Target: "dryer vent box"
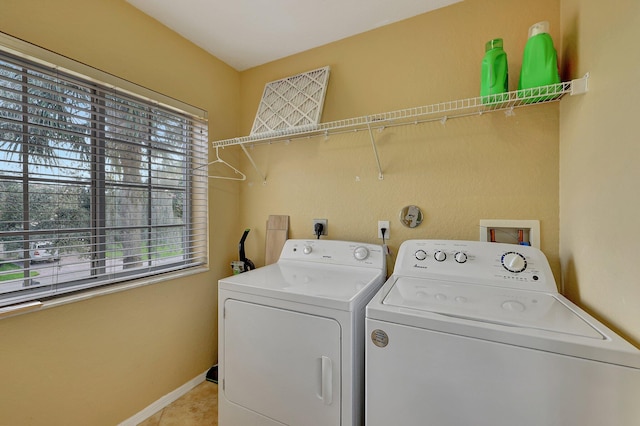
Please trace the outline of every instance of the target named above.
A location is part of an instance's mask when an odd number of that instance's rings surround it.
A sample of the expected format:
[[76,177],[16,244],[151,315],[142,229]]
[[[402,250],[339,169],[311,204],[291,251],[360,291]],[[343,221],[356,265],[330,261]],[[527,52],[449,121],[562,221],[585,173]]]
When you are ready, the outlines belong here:
[[480,220],[480,241],[530,245],[540,249],[540,224],[538,220]]

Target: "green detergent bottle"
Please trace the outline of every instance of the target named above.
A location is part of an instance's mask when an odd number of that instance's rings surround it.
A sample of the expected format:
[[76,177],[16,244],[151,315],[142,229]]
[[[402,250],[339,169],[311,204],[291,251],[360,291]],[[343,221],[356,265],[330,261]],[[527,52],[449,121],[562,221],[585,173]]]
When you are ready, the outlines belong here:
[[481,71],[481,90],[480,88],[481,102],[484,104],[489,104],[502,102],[508,99],[508,94],[504,93],[508,91],[508,70],[507,57],[506,53],[503,49],[503,41],[500,37],[489,41],[485,45],[485,56],[483,57]]
[[[549,24],[546,20],[532,25],[529,29],[529,38],[525,46],[518,88],[518,97],[523,98],[523,102],[530,103],[553,99],[559,97],[560,87],[549,85],[557,85],[560,81],[557,60],[557,53],[554,47],[552,38],[549,34]],[[547,96],[537,96],[539,95],[549,95]]]

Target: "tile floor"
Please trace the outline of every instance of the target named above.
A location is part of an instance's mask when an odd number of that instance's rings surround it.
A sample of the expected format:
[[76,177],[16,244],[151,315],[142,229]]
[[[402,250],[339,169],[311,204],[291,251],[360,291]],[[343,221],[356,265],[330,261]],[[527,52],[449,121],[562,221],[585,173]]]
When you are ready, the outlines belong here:
[[217,426],[218,385],[208,381],[204,381],[177,400],[141,423],[137,426]]

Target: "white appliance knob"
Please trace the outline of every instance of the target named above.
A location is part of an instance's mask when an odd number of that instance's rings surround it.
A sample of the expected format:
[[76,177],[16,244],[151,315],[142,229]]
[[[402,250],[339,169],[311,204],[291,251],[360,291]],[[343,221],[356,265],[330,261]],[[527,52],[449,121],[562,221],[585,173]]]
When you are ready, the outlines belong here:
[[369,251],[366,247],[362,246],[360,246],[355,248],[354,252],[354,256],[356,259],[361,261],[367,259],[369,255]]
[[457,263],[464,263],[468,260],[468,256],[465,253],[461,252],[457,252],[454,257]]
[[526,308],[526,306],[520,302],[511,300],[510,301],[506,301],[502,303],[501,307],[505,310],[513,312],[524,312]]
[[445,260],[446,258],[446,253],[442,251],[437,251],[434,255],[435,260],[439,262],[441,262]]
[[501,262],[504,268],[511,272],[517,273],[522,272],[526,269],[527,265],[526,259],[522,254],[515,252],[507,252],[502,255]]
[[415,257],[416,259],[421,261],[426,259],[427,257],[427,253],[423,250],[417,250],[415,253]]
[[313,251],[312,246],[308,245],[305,245],[303,249],[303,253],[307,255],[309,254]]

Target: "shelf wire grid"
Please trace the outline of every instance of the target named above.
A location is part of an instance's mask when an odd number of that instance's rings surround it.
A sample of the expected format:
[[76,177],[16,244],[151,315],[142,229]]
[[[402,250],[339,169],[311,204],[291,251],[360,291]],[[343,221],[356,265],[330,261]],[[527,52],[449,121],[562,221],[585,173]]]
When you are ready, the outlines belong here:
[[[213,147],[228,146],[243,144],[257,144],[315,136],[342,133],[346,132],[422,123],[432,121],[444,121],[453,118],[499,111],[511,111],[516,108],[558,101],[566,94],[582,94],[586,89],[586,82],[588,75],[581,79],[528,89],[517,90],[503,93],[444,102],[423,106],[323,123],[294,126],[281,129],[252,134],[248,136],[216,141],[212,142]],[[574,93],[573,86],[577,82],[581,89],[579,93]]]

